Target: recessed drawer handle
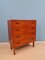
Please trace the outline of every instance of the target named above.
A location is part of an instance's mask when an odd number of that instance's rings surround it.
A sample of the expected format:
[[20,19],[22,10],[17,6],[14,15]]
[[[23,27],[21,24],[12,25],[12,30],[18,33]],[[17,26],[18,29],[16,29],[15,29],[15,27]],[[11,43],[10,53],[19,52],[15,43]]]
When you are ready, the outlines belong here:
[[32,29],[34,29],[33,26]]
[[20,29],[16,29],[16,31],[20,31]]
[[15,37],[19,37],[21,36],[17,36]]
[[34,22],[31,23],[34,24]]
[[15,23],[18,24],[19,24],[19,22]]

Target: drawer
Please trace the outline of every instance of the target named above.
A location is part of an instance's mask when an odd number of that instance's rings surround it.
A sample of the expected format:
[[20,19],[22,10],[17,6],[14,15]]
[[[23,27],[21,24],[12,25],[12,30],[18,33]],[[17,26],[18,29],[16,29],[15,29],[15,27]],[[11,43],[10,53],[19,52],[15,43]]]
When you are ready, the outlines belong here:
[[23,46],[27,43],[26,42],[25,40],[18,40],[20,41],[13,42],[14,47],[17,47],[15,48]]
[[24,40],[25,36],[21,35],[17,35],[12,37],[13,41],[15,41]]

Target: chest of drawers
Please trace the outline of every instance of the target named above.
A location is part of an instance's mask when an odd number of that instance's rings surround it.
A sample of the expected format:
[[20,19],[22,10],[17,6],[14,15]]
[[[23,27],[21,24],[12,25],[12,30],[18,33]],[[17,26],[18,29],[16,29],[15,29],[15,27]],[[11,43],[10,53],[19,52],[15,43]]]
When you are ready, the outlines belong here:
[[25,45],[32,42],[33,43],[33,47],[34,47],[34,43],[36,40],[36,20],[19,20],[11,19],[13,20],[8,20],[8,35],[11,48],[12,49],[14,50],[14,55],[15,53],[15,49],[17,48]]

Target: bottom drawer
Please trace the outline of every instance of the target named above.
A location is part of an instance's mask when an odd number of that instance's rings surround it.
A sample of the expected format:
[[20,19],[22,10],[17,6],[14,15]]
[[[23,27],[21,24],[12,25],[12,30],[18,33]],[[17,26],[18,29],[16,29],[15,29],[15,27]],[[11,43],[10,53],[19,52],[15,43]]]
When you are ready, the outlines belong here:
[[17,41],[14,41],[13,44],[14,47],[17,48],[22,46],[25,45],[25,40],[21,40]]

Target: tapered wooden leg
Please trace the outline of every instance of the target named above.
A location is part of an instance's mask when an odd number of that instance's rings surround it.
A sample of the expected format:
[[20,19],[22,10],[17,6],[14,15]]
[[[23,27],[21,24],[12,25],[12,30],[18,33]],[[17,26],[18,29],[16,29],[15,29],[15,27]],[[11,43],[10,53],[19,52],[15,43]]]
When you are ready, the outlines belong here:
[[10,40],[10,49],[12,49],[12,44]]
[[12,45],[10,45],[11,50],[12,49]]
[[16,53],[15,52],[15,49],[13,49],[14,51],[13,50],[15,56]]
[[34,46],[34,40],[33,42],[33,48]]

